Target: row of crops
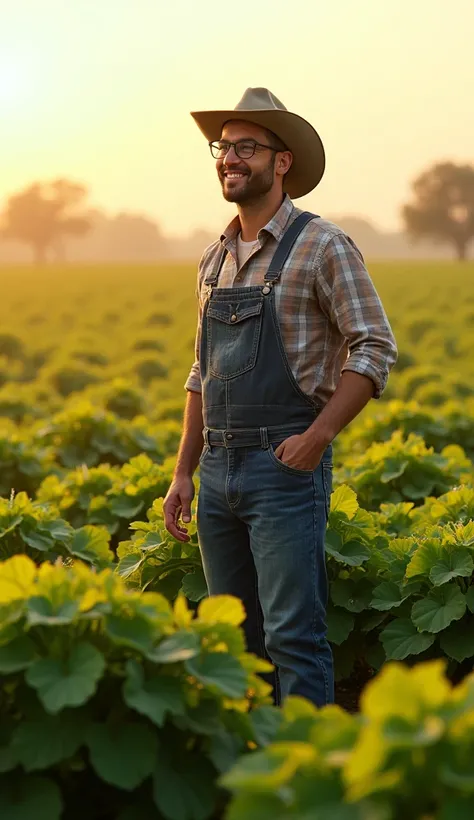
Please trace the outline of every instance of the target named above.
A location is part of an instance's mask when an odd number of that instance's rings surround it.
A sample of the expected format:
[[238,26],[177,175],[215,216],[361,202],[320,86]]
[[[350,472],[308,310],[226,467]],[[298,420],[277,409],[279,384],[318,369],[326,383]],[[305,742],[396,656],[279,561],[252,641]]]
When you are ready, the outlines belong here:
[[[40,283],[29,269],[5,272],[9,283],[0,311],[0,813],[1,820],[84,820],[288,820],[468,820],[474,812],[474,392],[470,351],[474,340],[474,272],[454,266],[421,266],[405,271],[394,265],[376,268],[374,277],[395,330],[401,355],[382,402],[373,402],[334,443],[334,485],[326,541],[329,583],[328,630],[334,653],[338,692],[362,693],[358,711],[348,712],[337,705],[318,710],[303,698],[289,698],[280,710],[272,705],[267,663],[247,653],[241,626],[246,614],[237,598],[207,597],[194,519],[188,544],[175,541],[164,528],[162,503],[171,479],[181,430],[185,377],[191,361],[195,323],[194,270],[120,269],[49,270]],[[462,284],[463,304],[453,305],[452,292]]]

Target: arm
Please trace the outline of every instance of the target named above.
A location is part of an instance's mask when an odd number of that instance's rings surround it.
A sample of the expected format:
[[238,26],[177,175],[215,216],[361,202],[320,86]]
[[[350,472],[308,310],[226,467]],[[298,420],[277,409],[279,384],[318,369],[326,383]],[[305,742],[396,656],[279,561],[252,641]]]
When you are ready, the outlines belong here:
[[389,373],[397,359],[397,346],[385,311],[358,249],[350,239],[342,233],[331,237],[324,247],[317,262],[315,285],[320,304],[332,324],[336,325],[342,335],[348,342],[349,355],[342,371],[341,377],[335,392],[319,416],[307,432],[309,441],[326,446],[359,414],[371,398],[380,398],[386,385]]
[[191,519],[191,503],[194,497],[195,491],[193,480],[193,475],[198,465],[203,446],[203,422],[201,384],[199,368],[199,355],[202,315],[202,311],[199,296],[199,273],[198,276],[198,316],[195,347],[195,361],[192,367],[185,386],[188,391],[184,415],[183,431],[178,451],[177,459],[172,481],[163,505],[165,525],[167,529],[174,537],[183,542],[189,541],[186,527],[179,523],[179,517],[185,523],[189,523]]
[[340,333],[348,342],[349,354],[335,392],[315,421],[301,436],[293,436],[277,448],[276,455],[291,466],[303,469],[311,469],[318,465],[326,448],[343,428],[359,414],[371,398],[380,398],[385,387],[389,373],[397,358],[397,346],[384,309],[358,249],[346,235],[330,236],[316,261],[315,272],[315,288],[319,303],[331,324],[337,327]]

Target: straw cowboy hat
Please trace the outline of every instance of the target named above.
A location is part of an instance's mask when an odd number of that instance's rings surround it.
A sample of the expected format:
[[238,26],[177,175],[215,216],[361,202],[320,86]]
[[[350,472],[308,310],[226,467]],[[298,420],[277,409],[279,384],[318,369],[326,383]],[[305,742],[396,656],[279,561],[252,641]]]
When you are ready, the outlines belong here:
[[287,110],[281,101],[266,88],[248,88],[234,110],[206,111],[190,112],[201,131],[209,141],[220,140],[223,125],[230,120],[240,120],[249,121],[271,130],[281,139],[293,156],[293,164],[285,177],[284,189],[292,199],[306,195],[317,186],[323,175],[325,167],[325,156],[323,144],[318,134],[311,124],[300,116]]

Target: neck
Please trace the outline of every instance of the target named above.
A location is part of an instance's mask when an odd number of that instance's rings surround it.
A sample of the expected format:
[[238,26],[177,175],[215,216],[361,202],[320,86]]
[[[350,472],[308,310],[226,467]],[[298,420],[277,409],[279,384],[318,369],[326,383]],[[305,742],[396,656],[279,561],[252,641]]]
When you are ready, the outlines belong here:
[[241,205],[237,205],[241,228],[241,237],[243,241],[249,242],[257,239],[258,233],[271,219],[281,206],[285,196],[279,191],[271,192],[263,199]]

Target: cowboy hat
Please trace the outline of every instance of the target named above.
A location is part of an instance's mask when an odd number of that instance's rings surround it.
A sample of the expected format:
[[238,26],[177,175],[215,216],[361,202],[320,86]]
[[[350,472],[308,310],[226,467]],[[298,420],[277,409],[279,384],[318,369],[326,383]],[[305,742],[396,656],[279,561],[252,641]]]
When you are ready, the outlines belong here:
[[252,122],[270,130],[281,139],[293,156],[293,163],[284,180],[284,190],[292,198],[298,198],[308,193],[316,187],[323,176],[325,165],[325,156],[323,144],[318,134],[311,124],[298,115],[287,110],[281,101],[266,88],[248,88],[234,110],[206,111],[190,112],[196,123],[209,142],[220,139],[223,126],[228,120],[242,120]]

